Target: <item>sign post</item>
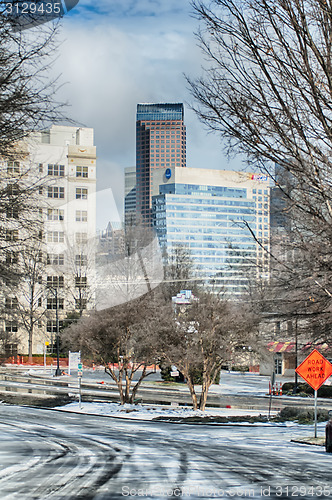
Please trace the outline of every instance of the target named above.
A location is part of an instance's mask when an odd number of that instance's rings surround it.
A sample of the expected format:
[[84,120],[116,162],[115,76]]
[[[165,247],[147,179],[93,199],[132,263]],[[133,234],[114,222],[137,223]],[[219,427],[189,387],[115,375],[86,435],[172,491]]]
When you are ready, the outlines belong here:
[[49,344],[49,343],[47,340],[44,344],[44,371],[46,374],[46,351],[47,347]]
[[276,374],[274,369],[271,375],[271,380],[270,384],[271,384],[270,398],[269,403],[269,407],[268,420],[270,420],[271,409],[272,403],[272,397],[273,389],[275,382]]
[[315,348],[300,365],[296,368],[296,372],[314,389],[315,393],[315,438],[317,438],[317,391],[326,380],[331,376],[332,372],[332,364],[321,354]]
[[82,363],[78,363],[78,374],[79,392],[79,408],[81,411],[81,383],[83,372],[83,367]]
[[69,351],[68,360],[68,375],[71,375],[71,370],[78,370],[78,364],[81,363],[81,353],[80,351],[76,352],[73,352]]

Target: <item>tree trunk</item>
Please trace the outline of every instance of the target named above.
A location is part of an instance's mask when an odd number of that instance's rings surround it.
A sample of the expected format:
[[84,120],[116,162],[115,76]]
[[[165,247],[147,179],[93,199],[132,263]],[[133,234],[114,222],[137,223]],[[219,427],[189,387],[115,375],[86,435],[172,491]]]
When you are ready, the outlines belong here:
[[190,377],[186,377],[186,382],[190,391],[191,396],[192,400],[193,408],[195,410],[199,409],[198,408],[197,394],[196,396],[194,385]]
[[123,376],[122,371],[119,371],[119,376],[117,377],[114,371],[109,367],[105,367],[105,373],[106,373],[111,376],[112,380],[113,379],[117,386],[120,398],[120,404],[123,405],[125,404],[125,397],[123,392],[122,379]]
[[135,398],[138,390],[144,378],[145,378],[152,372],[146,373],[146,366],[144,366],[142,373],[139,379],[133,388],[130,400],[130,403],[133,404],[135,403]]
[[29,330],[28,339],[28,359],[30,364],[32,364],[33,359],[32,355],[33,355],[32,343],[33,337],[33,326],[31,325]]
[[205,377],[203,373],[203,379],[201,395],[200,397],[199,408],[201,411],[205,411],[206,404],[208,393],[211,383],[211,379],[205,375]]
[[125,383],[126,381],[125,390],[125,398],[124,396],[125,403],[130,403],[131,401],[130,394],[130,390],[132,379],[132,375],[130,376],[128,375],[128,371],[129,370],[125,369]]

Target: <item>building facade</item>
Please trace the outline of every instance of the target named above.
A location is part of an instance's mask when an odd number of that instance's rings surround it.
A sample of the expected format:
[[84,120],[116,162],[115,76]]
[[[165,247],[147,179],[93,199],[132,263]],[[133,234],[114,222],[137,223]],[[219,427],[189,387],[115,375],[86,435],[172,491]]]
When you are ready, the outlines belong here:
[[269,249],[269,179],[261,175],[230,171],[185,168],[168,168],[153,172],[153,182],[155,186],[159,185],[159,194],[153,195],[152,202],[153,225],[158,235],[162,250],[166,256],[170,256],[177,246],[187,247],[193,261],[197,280],[217,291],[223,290],[230,294],[239,294],[243,292],[246,280],[246,270],[257,265],[263,275],[268,275],[268,253],[261,248]]
[[159,169],[172,168],[181,168],[186,166],[186,129],[184,123],[184,108],[183,104],[177,103],[173,104],[166,103],[162,104],[137,104],[136,129],[136,209],[137,215],[144,224],[151,225],[152,221],[152,207],[153,177],[152,172]]
[[125,167],[124,192],[124,219],[125,227],[136,224],[136,167]]
[[[19,290],[7,290],[3,300],[10,304],[15,299],[15,306],[6,311],[3,326],[4,331],[18,334],[18,351],[23,354],[28,352],[41,353],[46,341],[53,345],[59,328],[65,325],[66,315],[74,311],[82,315],[86,309],[94,307],[93,287],[94,275],[96,220],[96,149],[94,145],[93,129],[62,126],[52,126],[49,130],[33,133],[24,143],[26,153],[23,160],[16,162],[29,171],[29,182],[38,185],[36,204],[38,208],[39,240],[33,243],[33,248],[23,244],[19,265],[26,266],[27,254],[34,267],[29,264],[29,274],[20,284]],[[33,322],[27,323],[24,317],[29,312]]]

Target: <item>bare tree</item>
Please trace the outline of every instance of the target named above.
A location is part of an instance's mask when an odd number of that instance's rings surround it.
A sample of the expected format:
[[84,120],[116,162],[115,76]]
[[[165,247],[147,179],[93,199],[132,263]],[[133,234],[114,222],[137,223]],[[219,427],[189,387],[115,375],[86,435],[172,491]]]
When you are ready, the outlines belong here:
[[[166,321],[165,311],[156,304],[152,294],[148,294],[140,298],[101,312],[91,314],[89,317],[82,317],[78,323],[72,325],[63,332],[62,337],[63,341],[81,351],[84,356],[88,356],[105,367],[105,371],[113,380],[116,384],[119,392],[121,404],[134,402],[139,388],[143,380],[155,371],[149,367],[157,362],[157,351],[154,339]],[[135,373],[139,373],[138,380],[134,380]]]
[[41,269],[43,258],[43,226],[42,209],[40,205],[40,193],[43,189],[45,181],[36,174],[36,169],[30,157],[26,146],[20,143],[20,153],[15,161],[9,160],[1,163],[0,170],[0,275],[1,283],[0,308],[4,310],[5,330],[11,323],[16,330],[20,324],[28,333],[29,339],[29,356],[32,357],[32,340],[34,327],[40,318],[37,312],[37,305],[40,301],[40,282],[43,274]]
[[[248,345],[254,345],[257,331],[257,317],[243,304],[220,299],[217,295],[205,293],[194,300],[185,312],[181,312],[175,319],[174,324],[170,325],[159,338],[161,356],[177,367],[185,377],[192,399],[194,409],[205,409],[209,389],[223,365],[229,362],[237,346]],[[202,373],[202,386],[200,400],[198,400],[194,383],[194,377],[198,370]]]
[[198,282],[195,282],[195,266],[188,247],[181,245],[177,245],[173,250],[171,254],[164,256],[165,263],[164,272],[164,282],[163,287],[165,295],[170,300],[174,296],[182,289],[189,289],[195,292],[198,286]]
[[107,252],[104,245],[101,252],[97,253],[96,276],[96,302],[98,310],[104,309],[127,302],[134,300],[149,293],[159,285],[163,279],[163,268],[162,257],[157,236],[153,233],[151,229],[142,225],[134,225],[126,227],[122,252],[118,252],[114,257],[111,252]]
[[[285,284],[304,303],[310,296],[320,303],[323,316],[330,308],[332,293],[331,283],[332,213],[331,113],[332,91],[331,69],[332,53],[332,5],[318,0],[277,0],[273,2],[262,0],[194,0],[193,5],[201,24],[198,39],[209,64],[201,78],[190,81],[192,92],[197,101],[196,111],[203,122],[223,137],[228,153],[241,153],[246,155],[249,164],[262,170],[272,178],[284,197],[284,210],[291,223],[286,248],[287,253],[296,253],[298,262],[302,258],[303,265],[298,267],[285,261],[277,266]],[[281,168],[283,176],[277,175]]]
[[59,26],[58,22],[26,31],[14,31],[11,19],[7,14],[9,1],[0,0],[0,65],[1,69],[0,88],[0,157],[16,160],[16,146],[19,141],[28,136],[31,130],[41,129],[50,123],[63,119],[61,105],[55,100],[55,95],[58,85],[57,78],[50,78],[52,64],[56,56],[57,44],[57,37]]
[[59,84],[56,78],[50,78],[52,66],[57,54],[57,37],[59,26],[57,22],[35,29],[24,31],[15,31],[7,10],[17,2],[7,2],[0,0],[0,178],[0,250],[1,310],[5,311],[3,317],[7,319],[3,327],[4,335],[3,343],[7,343],[10,325],[16,329],[16,296],[12,288],[19,283],[25,273],[24,266],[23,250],[30,245],[40,231],[38,215],[40,209],[35,202],[40,188],[38,176],[34,175],[36,167],[29,157],[27,141],[32,131],[41,129],[64,118],[61,105],[56,99],[55,94]]
[[41,241],[37,240],[34,246],[26,246],[21,255],[21,265],[22,279],[19,287],[14,288],[14,293],[16,290],[16,298],[18,305],[18,317],[20,323],[28,334],[28,351],[29,361],[32,362],[33,348],[33,342],[35,329],[38,328],[45,314],[46,309],[45,298],[45,283],[43,283],[45,271],[45,256],[43,250],[43,245]]

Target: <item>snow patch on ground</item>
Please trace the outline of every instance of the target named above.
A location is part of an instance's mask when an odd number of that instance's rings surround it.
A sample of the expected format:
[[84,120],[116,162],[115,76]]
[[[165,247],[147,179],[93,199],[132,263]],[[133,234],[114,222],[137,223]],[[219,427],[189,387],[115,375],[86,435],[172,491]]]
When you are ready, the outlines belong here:
[[[183,418],[195,416],[203,417],[208,416],[227,416],[253,416],[266,415],[266,413],[255,410],[236,409],[226,408],[207,408],[204,412],[200,410],[195,411],[189,407],[177,406],[179,407],[152,405],[143,405],[139,404],[133,405],[129,404],[121,405],[118,403],[86,403],[82,402],[80,410],[78,402],[74,402],[64,406],[57,407],[57,409],[65,411],[99,415],[112,416],[134,419],[147,420],[151,420],[157,417],[179,417]],[[277,412],[271,412],[272,416]]]

